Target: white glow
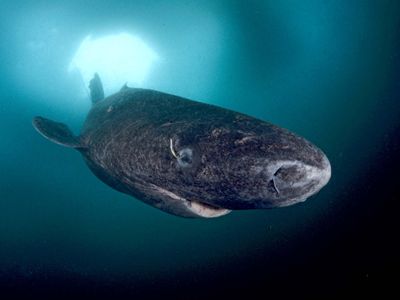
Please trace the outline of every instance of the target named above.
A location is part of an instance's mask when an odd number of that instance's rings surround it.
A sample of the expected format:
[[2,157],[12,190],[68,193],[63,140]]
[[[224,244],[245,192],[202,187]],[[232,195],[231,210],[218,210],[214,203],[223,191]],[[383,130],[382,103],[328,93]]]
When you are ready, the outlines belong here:
[[99,74],[102,80],[106,96],[117,91],[126,83],[132,87],[137,87],[141,86],[148,76],[153,63],[159,56],[139,38],[126,33],[114,35],[110,35],[94,39],[88,35],[82,42],[71,62],[69,68],[70,71],[78,69],[82,76],[85,86],[87,87],[95,72]]

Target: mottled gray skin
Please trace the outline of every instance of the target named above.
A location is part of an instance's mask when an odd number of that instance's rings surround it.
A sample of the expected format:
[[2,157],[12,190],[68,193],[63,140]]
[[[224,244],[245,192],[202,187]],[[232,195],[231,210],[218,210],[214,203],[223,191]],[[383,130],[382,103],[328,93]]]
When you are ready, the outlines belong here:
[[[214,217],[226,214],[229,210],[271,208],[290,205],[304,200],[321,189],[330,179],[330,164],[323,152],[306,140],[284,129],[240,113],[214,106],[151,90],[124,88],[120,92],[94,104],[85,122],[80,135],[67,146],[74,147],[81,152],[86,162],[95,175],[114,189],[133,196],[149,204],[169,213],[185,217]],[[39,117],[34,120],[34,125],[42,134],[56,142],[64,144],[48,134],[41,127],[45,127],[48,120]],[[57,126],[66,126],[59,123],[53,123]]]

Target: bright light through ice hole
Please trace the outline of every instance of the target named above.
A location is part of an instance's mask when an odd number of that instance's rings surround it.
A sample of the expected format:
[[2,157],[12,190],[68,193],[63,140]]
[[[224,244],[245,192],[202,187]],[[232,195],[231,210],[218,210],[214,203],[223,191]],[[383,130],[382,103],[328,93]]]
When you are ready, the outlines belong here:
[[105,36],[93,40],[91,36],[87,36],[80,45],[71,62],[69,68],[70,71],[78,69],[83,79],[85,86],[87,87],[95,72],[99,74],[103,83],[106,96],[117,91],[126,83],[131,87],[137,87],[141,86],[148,76],[153,63],[159,56],[139,38],[126,33],[121,34]]

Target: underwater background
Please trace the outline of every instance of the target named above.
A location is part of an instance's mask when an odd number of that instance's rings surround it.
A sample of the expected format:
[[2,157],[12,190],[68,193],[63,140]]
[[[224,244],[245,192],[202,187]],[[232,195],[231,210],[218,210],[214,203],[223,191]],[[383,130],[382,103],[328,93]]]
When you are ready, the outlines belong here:
[[[376,291],[383,293],[394,290],[399,266],[399,238],[400,97],[400,2],[386,0],[282,1],[20,1],[0,0],[0,295],[81,295],[102,297],[133,296],[139,299],[157,297],[180,299],[238,295],[267,297],[277,295],[310,293],[336,295],[352,290],[358,295]],[[166,214],[103,184],[88,169],[78,152],[49,143],[32,128],[31,121],[36,114],[66,123],[78,133],[91,104],[79,71],[69,69],[70,63],[83,40],[90,35],[94,38],[121,33],[139,36],[157,55],[144,78],[138,79],[135,87],[151,88],[246,113],[289,129],[310,140],[327,154],[332,166],[332,177],[327,186],[304,203],[281,209],[236,211],[217,219],[185,219]],[[115,86],[124,82],[103,81],[107,93],[116,92]],[[119,72],[114,64],[112,72]]]

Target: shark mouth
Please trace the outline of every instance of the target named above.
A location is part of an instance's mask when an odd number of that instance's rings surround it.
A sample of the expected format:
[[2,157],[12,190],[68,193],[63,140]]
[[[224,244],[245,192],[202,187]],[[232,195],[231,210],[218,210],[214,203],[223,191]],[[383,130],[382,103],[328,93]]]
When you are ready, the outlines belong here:
[[201,202],[195,201],[190,201],[186,200],[187,203],[185,203],[189,210],[190,210],[194,213],[200,217],[209,218],[219,217],[227,214],[231,212],[231,210],[215,207]]
[[157,192],[155,193],[164,200],[155,205],[158,208],[173,214],[184,217],[216,218],[227,214],[231,212],[231,210],[214,206],[195,200],[189,200],[178,195],[170,191],[155,185],[152,185],[152,190]]

